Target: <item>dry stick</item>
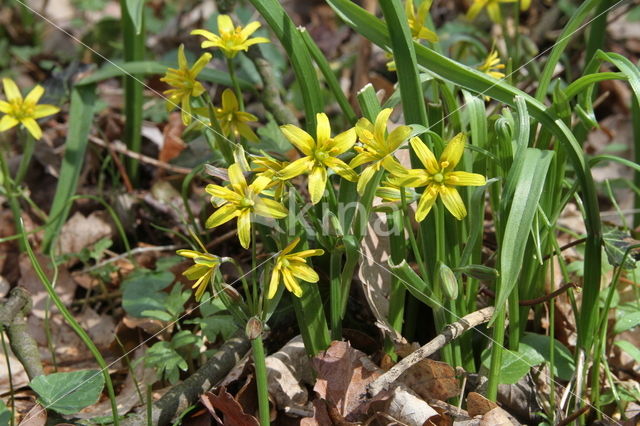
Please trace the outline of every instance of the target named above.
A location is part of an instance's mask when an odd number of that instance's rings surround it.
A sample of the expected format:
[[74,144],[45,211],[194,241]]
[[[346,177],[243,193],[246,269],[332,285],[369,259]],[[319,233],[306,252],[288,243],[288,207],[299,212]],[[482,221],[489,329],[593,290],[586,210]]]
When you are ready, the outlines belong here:
[[229,338],[210,359],[195,373],[174,387],[157,401],[153,404],[151,424],[147,422],[146,413],[146,407],[142,407],[134,414],[121,423],[122,426],[145,426],[149,424],[164,426],[170,424],[173,419],[197,401],[201,395],[208,391],[226,376],[227,374],[245,354],[249,351],[250,343],[244,336]]
[[[520,306],[531,306],[546,302],[558,296],[566,291],[571,288],[580,288],[577,284],[573,283],[569,283],[562,286],[553,292],[551,293],[537,298],[531,299],[520,300],[519,303]],[[495,298],[495,292],[485,287],[481,289],[481,292],[487,295],[492,298]]]
[[570,415],[558,423],[557,426],[565,426],[569,424],[590,410],[591,407],[588,405],[586,405],[574,412]]
[[403,373],[412,366],[431,355],[451,341],[455,339],[468,330],[489,321],[495,312],[495,307],[486,307],[465,316],[458,321],[454,323],[447,325],[441,333],[429,342],[409,355],[373,382],[368,387],[368,391],[370,395],[374,396],[380,392],[389,388],[398,378]]
[[[581,238],[574,241],[572,241],[564,245],[559,248],[561,252],[565,250],[578,245],[582,243],[586,242],[587,238]],[[553,252],[544,256],[542,260],[545,261],[549,259],[553,256],[558,254],[560,254],[554,251]]]
[[109,149],[110,146],[115,151],[131,158],[137,159],[138,161],[152,165],[179,174],[187,174],[191,173],[192,169],[172,165],[167,163],[129,150],[123,144],[116,141],[110,144],[97,137],[90,135],[88,140],[99,146]]
[[6,327],[11,349],[16,357],[24,367],[29,378],[32,379],[44,373],[37,344],[29,332],[25,316],[31,309],[32,305],[31,296],[27,290],[21,287],[15,287],[10,293],[10,297],[4,304],[0,305],[0,327]]

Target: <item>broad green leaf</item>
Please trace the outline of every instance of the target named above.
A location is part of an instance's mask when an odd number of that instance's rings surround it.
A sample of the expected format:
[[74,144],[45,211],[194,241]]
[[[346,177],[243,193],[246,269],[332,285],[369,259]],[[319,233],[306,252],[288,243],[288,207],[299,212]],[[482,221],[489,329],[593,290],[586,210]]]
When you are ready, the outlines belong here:
[[156,368],[159,376],[163,376],[173,384],[179,380],[180,370],[185,371],[188,369],[187,363],[177,351],[172,346],[170,342],[162,341],[156,343],[150,348],[145,356],[145,364],[150,367]]
[[144,270],[125,280],[124,280],[121,286],[123,294],[123,307],[128,314],[137,317],[142,317],[144,311],[165,311],[165,301],[168,295],[160,291],[171,284],[175,278],[171,272],[156,272],[148,270]]
[[10,410],[7,407],[3,400],[0,399],[0,425],[9,425],[11,422],[12,414]]
[[[531,368],[544,362],[544,358],[537,350],[522,341],[519,345],[518,353],[507,349],[503,349],[499,383],[504,384],[515,384],[528,373]],[[491,354],[490,347],[483,352],[481,357],[483,366],[488,369],[490,364]]]
[[640,349],[633,344],[627,341],[619,340],[614,342],[615,346],[616,345],[634,359],[636,363],[640,363]]
[[62,414],[69,415],[75,414],[84,408],[97,402],[102,392],[104,384],[104,378],[100,371],[96,370],[83,370],[74,372],[54,373],[47,375],[42,375],[35,378],[30,382],[30,386],[37,394],[42,405],[46,407]]
[[512,180],[508,184],[514,191],[506,189],[504,195],[507,205],[500,208],[504,212],[508,212],[508,216],[504,230],[500,252],[500,276],[495,303],[495,307],[504,307],[510,294],[516,286],[523,262],[528,239],[523,236],[528,236],[546,179],[546,175],[553,155],[552,151],[543,151],[532,148],[525,148],[524,153],[513,167],[515,172],[509,174],[507,179]]
[[638,243],[638,240],[633,240],[630,234],[617,228],[611,228],[603,233],[604,245],[605,251],[609,262],[612,266],[621,267],[624,269],[636,269],[636,261],[633,254],[637,254],[637,250],[632,250],[625,260],[625,253],[631,246]]
[[[560,342],[556,339],[554,343],[554,362],[555,366],[554,371],[554,376],[556,376],[563,380],[570,380],[575,370],[575,363],[572,355],[568,349]],[[532,333],[525,333],[521,339],[521,343],[527,344],[533,348],[548,362],[550,361],[550,342],[551,338],[548,336]]]
[[640,311],[635,312],[627,313],[626,312],[621,315],[617,320],[613,332],[614,330],[615,335],[631,329],[639,325],[640,325]]
[[52,249],[55,238],[59,235],[59,231],[65,222],[71,207],[70,201],[76,190],[79,178],[84,162],[84,156],[88,142],[88,138],[93,120],[94,110],[96,99],[96,88],[94,83],[82,86],[75,86],[72,90],[67,136],[65,144],[65,151],[54,198],[49,214],[50,220],[45,231],[42,246],[43,252],[48,252]]

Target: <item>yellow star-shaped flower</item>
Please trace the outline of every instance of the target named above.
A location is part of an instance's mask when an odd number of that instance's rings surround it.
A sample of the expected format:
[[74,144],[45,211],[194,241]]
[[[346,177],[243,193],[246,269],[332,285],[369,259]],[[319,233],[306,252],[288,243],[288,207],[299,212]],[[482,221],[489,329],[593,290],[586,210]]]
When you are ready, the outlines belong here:
[[192,288],[197,289],[195,295],[196,302],[200,300],[210,281],[212,276],[219,267],[222,262],[220,257],[207,253],[203,253],[196,251],[183,249],[176,252],[179,255],[193,260],[195,264],[182,273],[187,279],[196,281]]
[[303,130],[293,125],[285,125],[280,127],[289,141],[301,151],[305,156],[293,162],[281,171],[281,178],[289,179],[302,174],[309,174],[308,188],[312,204],[319,203],[325,189],[327,180],[327,168],[331,169],[344,178],[351,181],[358,181],[358,176],[354,170],[336,156],[348,151],[355,143],[357,135],[354,128],[350,129],[331,138],[331,127],[327,116],[323,112],[316,115],[317,122],[316,139]]
[[208,40],[202,42],[201,48],[217,47],[221,49],[226,57],[231,58],[236,56],[238,52],[242,50],[247,51],[250,46],[259,43],[269,43],[268,38],[260,37],[249,38],[261,25],[258,21],[254,21],[246,25],[246,27],[239,26],[235,27],[231,18],[227,15],[219,15],[217,20],[219,35],[203,29],[198,29],[191,32],[192,35],[201,35]]
[[480,186],[485,185],[486,181],[485,177],[479,174],[453,170],[459,162],[463,154],[466,141],[465,135],[461,133],[448,142],[438,161],[431,150],[417,137],[411,138],[410,143],[417,156],[426,169],[409,169],[402,174],[391,179],[391,183],[398,186],[420,187],[427,186],[419,200],[415,216],[416,221],[420,222],[425,218],[433,206],[439,194],[445,206],[457,219],[461,220],[466,216],[467,212],[456,186]]
[[423,0],[418,9],[417,15],[414,7],[413,0],[406,0],[406,14],[408,19],[408,23],[414,40],[421,40],[423,39],[430,42],[438,42],[438,35],[425,26],[425,20],[432,4],[432,0]]
[[475,19],[482,9],[486,8],[489,16],[491,20],[495,23],[500,23],[502,20],[500,9],[500,3],[512,3],[518,0],[473,0],[473,3],[467,12],[467,19],[471,20]]
[[234,218],[238,218],[237,226],[239,239],[243,248],[247,249],[250,245],[251,235],[251,219],[253,214],[279,219],[286,217],[289,212],[281,203],[259,196],[267,187],[272,180],[263,176],[258,177],[248,186],[239,164],[232,164],[228,169],[229,180],[230,184],[225,187],[213,184],[207,185],[205,190],[216,200],[218,209],[206,221],[206,228],[213,228],[225,223]]
[[411,128],[405,125],[399,126],[387,135],[387,124],[389,117],[393,110],[390,108],[385,108],[376,116],[375,125],[365,118],[361,118],[356,124],[355,129],[362,146],[355,146],[354,149],[358,154],[353,158],[349,164],[352,169],[366,163],[371,163],[361,172],[357,185],[357,192],[362,195],[368,183],[377,171],[383,167],[389,171],[397,170],[398,167],[402,167],[392,155],[397,150],[404,140],[408,138],[411,132]]
[[499,53],[495,50],[492,50],[488,55],[485,60],[482,64],[478,66],[478,70],[492,77],[497,79],[501,79],[505,77],[504,73],[497,70],[501,70],[505,68],[505,65],[500,63]]
[[325,253],[322,249],[314,249],[291,253],[294,248],[298,245],[300,238],[296,238],[285,248],[279,253],[276,259],[269,284],[267,294],[268,299],[273,298],[277,292],[278,286],[280,282],[284,283],[286,289],[299,298],[302,294],[302,289],[298,280],[314,283],[319,282],[319,276],[311,267],[306,264],[306,258],[313,256],[319,256]]
[[179,69],[168,68],[166,75],[160,80],[172,86],[172,88],[162,93],[168,97],[167,110],[170,111],[178,105],[181,109],[181,114],[182,120],[185,126],[190,124],[192,119],[191,98],[201,96],[205,90],[201,83],[196,80],[197,75],[201,72],[213,56],[209,53],[202,54],[190,69],[184,52],[184,45],[180,45],[178,52]]
[[258,166],[251,169],[252,171],[257,173],[258,176],[263,176],[270,179],[271,183],[266,187],[274,190],[274,198],[277,200],[281,199],[285,189],[287,180],[281,177],[281,171],[291,163],[277,160],[263,153],[263,156],[253,156],[250,160]]
[[240,135],[252,142],[259,142],[258,137],[246,123],[251,122],[255,122],[259,119],[254,115],[240,110],[238,100],[233,90],[226,88],[222,95],[222,103],[221,108],[217,108],[215,112],[216,116],[219,121],[224,134],[227,136],[232,135],[238,139]]
[[34,139],[39,140],[42,136],[42,131],[36,120],[59,112],[59,108],[52,105],[42,104],[38,105],[38,102],[46,90],[41,86],[37,84],[24,99],[19,89],[13,80],[6,78],[2,79],[6,101],[0,101],[0,112],[5,114],[0,120],[0,133],[8,130],[21,123],[27,129]]

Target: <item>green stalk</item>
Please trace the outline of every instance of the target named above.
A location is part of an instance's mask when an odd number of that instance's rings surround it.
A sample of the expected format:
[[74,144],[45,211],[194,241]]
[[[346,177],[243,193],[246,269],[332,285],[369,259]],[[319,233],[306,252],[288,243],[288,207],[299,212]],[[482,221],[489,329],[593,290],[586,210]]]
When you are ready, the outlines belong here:
[[[634,146],[634,159],[636,164],[640,164],[640,120],[634,119],[632,122]],[[633,223],[635,228],[640,225],[640,194],[635,193],[634,198],[634,210],[635,210]],[[640,102],[637,96],[632,96],[632,117],[640,117]],[[640,171],[636,170],[634,172],[634,177],[633,181],[636,187],[640,187]]]
[[100,352],[91,339],[69,311],[55,291],[52,285],[38,261],[28,241],[22,222],[20,222],[20,231],[22,235],[23,242],[32,265],[38,277],[44,286],[50,297],[66,321],[87,347],[94,357],[101,369],[106,384],[111,406],[113,418],[113,425],[118,426],[119,424],[116,398],[111,378],[108,371],[108,366]]
[[504,342],[505,328],[505,309],[503,308],[497,311],[494,317],[494,321],[492,339],[491,358],[487,391],[487,398],[496,402],[498,386],[502,369],[502,351]]
[[[0,149],[0,171],[2,178],[1,182],[5,190],[10,209],[12,213],[16,229],[19,230],[21,226],[21,210],[18,198],[17,199],[15,184],[11,178],[6,160],[3,152]],[[20,252],[24,252],[26,248],[22,239],[18,240]]]
[[[139,153],[141,146],[141,136],[143,97],[143,86],[139,75],[131,75],[124,78],[125,103],[124,113],[125,117],[125,131],[124,129],[125,141],[129,149],[134,152]],[[126,62],[141,61],[144,59],[145,46],[144,13],[141,18],[141,27],[140,32],[138,32],[127,4],[127,0],[121,0],[121,20],[124,43],[124,58]],[[128,158],[127,171],[132,182],[137,183],[139,177],[138,160],[134,158]]]
[[342,251],[335,249],[331,252],[330,259],[330,311],[331,333],[331,338],[338,341],[342,339],[342,301],[341,276],[340,272],[342,268]]
[[270,422],[269,404],[267,382],[267,374],[263,341],[261,336],[251,340],[255,369],[258,400],[259,418],[261,426],[268,426]]
[[20,129],[19,132],[20,138],[24,143],[24,147],[22,156],[16,176],[14,180],[14,184],[16,187],[20,186],[28,170],[34,150],[35,144],[35,140],[30,133]]
[[[401,334],[403,325],[404,309],[406,297],[406,288],[399,280],[395,274],[391,274],[391,288],[389,304],[388,320],[392,327]],[[406,258],[406,248],[404,232],[393,233],[389,236],[390,244],[390,257],[393,264],[398,265],[402,260]],[[387,213],[387,229],[390,231],[398,228],[403,230],[402,212],[396,209],[391,213]],[[395,356],[395,352],[393,342],[390,338],[385,338],[385,351],[388,355]]]
[[205,136],[210,145],[210,149],[215,153],[216,147],[219,149],[228,165],[230,165],[234,163],[233,151],[231,147],[233,143],[228,141],[223,135],[221,126],[215,113],[215,108],[208,92],[203,93],[203,99],[208,108],[208,113],[211,126],[210,132],[214,134],[215,145],[206,134],[208,134],[205,130]]
[[606,32],[608,12],[611,6],[611,2],[607,1],[601,0],[596,8],[595,13],[596,16],[589,25],[589,34],[587,42],[587,46],[585,55],[584,62],[588,64],[595,54],[597,50],[603,47],[607,31]]
[[243,95],[240,89],[240,86],[236,74],[233,58],[225,57],[228,70],[232,83],[233,89],[237,98],[241,112],[245,110],[244,103]]

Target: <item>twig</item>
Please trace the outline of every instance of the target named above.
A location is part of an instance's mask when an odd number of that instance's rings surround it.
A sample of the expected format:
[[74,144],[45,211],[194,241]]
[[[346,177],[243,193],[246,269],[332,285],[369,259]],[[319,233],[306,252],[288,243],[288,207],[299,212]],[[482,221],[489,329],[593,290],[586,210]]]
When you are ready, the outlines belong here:
[[567,417],[558,423],[557,422],[557,426],[565,426],[569,424],[590,410],[591,406],[590,405],[586,405],[571,414]]
[[[560,247],[560,252],[580,244],[584,242],[586,242],[587,238],[581,238],[574,241],[572,241]],[[553,256],[558,254],[557,252],[553,251],[553,252],[544,256],[542,260],[545,261],[549,259]]]
[[299,121],[290,109],[283,102],[280,95],[280,89],[276,79],[273,73],[271,64],[263,56],[258,46],[253,46],[248,49],[247,55],[254,64],[263,82],[263,88],[260,94],[261,101],[264,105],[271,113],[279,124],[290,124],[299,125]]
[[[532,299],[520,300],[519,303],[520,306],[531,306],[546,302],[558,296],[566,291],[571,288],[578,288],[579,286],[574,283],[568,283],[559,288],[553,292],[549,294],[536,298]],[[495,298],[495,292],[485,287],[481,289],[482,292],[492,298]]]
[[150,164],[156,167],[162,168],[169,171],[180,174],[188,174],[193,170],[191,169],[172,165],[147,156],[142,154],[131,151],[125,147],[120,141],[114,141],[108,144],[108,143],[97,137],[89,135],[89,140],[93,143],[97,145],[108,149],[112,149],[117,152],[144,163]]
[[32,379],[44,373],[37,344],[29,332],[25,316],[31,309],[32,305],[31,296],[27,290],[21,287],[16,287],[11,291],[9,299],[4,304],[0,305],[0,327],[6,327],[11,350],[23,366],[29,378]]
[[[170,424],[173,418],[198,400],[201,395],[209,390],[224,377],[249,350],[251,343],[243,336],[238,336],[227,340],[221,348],[194,374],[181,383],[175,386],[161,398],[153,404],[151,424],[163,426]],[[141,407],[136,413],[122,422],[122,426],[147,426],[146,407]]]
[[368,390],[369,394],[373,396],[384,390],[388,389],[398,378],[403,373],[412,366],[431,355],[451,341],[455,339],[468,330],[489,321],[495,311],[495,307],[486,307],[465,316],[457,322],[447,325],[441,333],[429,342],[409,355],[369,385]]

